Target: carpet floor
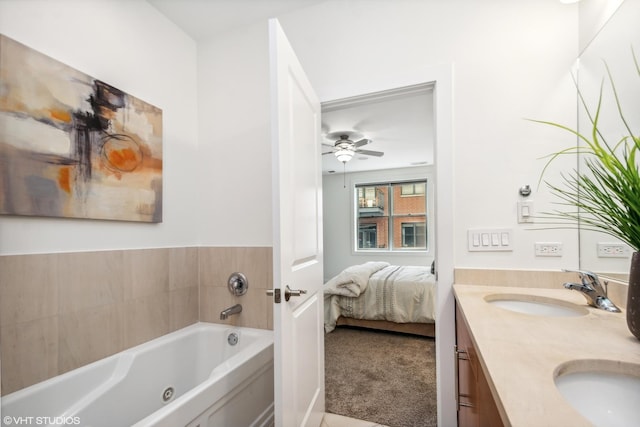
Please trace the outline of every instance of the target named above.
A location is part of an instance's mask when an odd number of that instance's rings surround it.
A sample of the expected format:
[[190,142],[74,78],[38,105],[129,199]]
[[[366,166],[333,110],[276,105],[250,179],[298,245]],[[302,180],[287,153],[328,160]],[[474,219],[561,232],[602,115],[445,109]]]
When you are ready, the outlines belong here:
[[437,425],[436,398],[435,339],[396,333],[345,327],[340,327],[325,336],[325,363],[326,411],[332,413],[377,423],[393,427],[429,427]]

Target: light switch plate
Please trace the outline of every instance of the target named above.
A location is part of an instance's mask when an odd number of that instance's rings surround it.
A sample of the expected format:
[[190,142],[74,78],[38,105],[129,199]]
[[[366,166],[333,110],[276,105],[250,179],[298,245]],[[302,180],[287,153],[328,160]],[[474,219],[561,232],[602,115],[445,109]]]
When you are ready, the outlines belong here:
[[533,211],[534,207],[533,205],[533,201],[517,201],[517,207],[518,223],[534,223],[533,216]]
[[473,252],[488,251],[512,251],[513,249],[512,243],[513,241],[512,229],[470,229],[468,232],[468,250]]

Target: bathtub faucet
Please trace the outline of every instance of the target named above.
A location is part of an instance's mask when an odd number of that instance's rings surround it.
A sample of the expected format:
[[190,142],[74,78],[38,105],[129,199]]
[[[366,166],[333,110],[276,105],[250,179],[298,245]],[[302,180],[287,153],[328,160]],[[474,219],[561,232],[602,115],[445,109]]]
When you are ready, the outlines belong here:
[[222,311],[221,310],[220,316],[220,320],[226,320],[230,315],[237,314],[242,312],[242,306],[239,304],[237,304]]

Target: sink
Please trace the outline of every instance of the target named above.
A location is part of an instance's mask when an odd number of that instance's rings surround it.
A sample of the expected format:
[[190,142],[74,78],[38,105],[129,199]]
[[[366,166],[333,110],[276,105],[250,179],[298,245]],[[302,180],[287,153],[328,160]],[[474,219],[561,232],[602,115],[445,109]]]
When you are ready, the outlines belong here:
[[573,317],[582,316],[588,314],[588,308],[561,300],[533,295],[500,293],[486,296],[485,301],[497,307],[516,312],[540,316],[567,317]]
[[563,364],[556,371],[555,384],[560,393],[569,403],[576,410],[596,426],[617,427],[626,427],[637,424],[640,419],[640,365],[615,361],[595,360],[578,360]]

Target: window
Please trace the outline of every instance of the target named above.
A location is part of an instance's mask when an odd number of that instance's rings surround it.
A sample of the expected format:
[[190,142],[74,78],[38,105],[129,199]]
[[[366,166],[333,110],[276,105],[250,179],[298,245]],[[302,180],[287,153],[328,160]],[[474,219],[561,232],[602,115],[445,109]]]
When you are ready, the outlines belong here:
[[359,228],[358,239],[360,248],[364,248],[368,249],[377,247],[377,224],[360,224]]
[[419,248],[426,249],[426,228],[424,223],[401,223],[402,233],[402,246],[406,248]]
[[427,205],[426,180],[417,181],[376,184],[367,184],[357,185],[355,189],[357,212],[356,222],[357,250],[361,251],[374,250],[394,251],[411,250],[427,250]]
[[425,183],[411,183],[407,184],[401,184],[401,196],[417,196],[425,194],[425,187],[426,187]]

